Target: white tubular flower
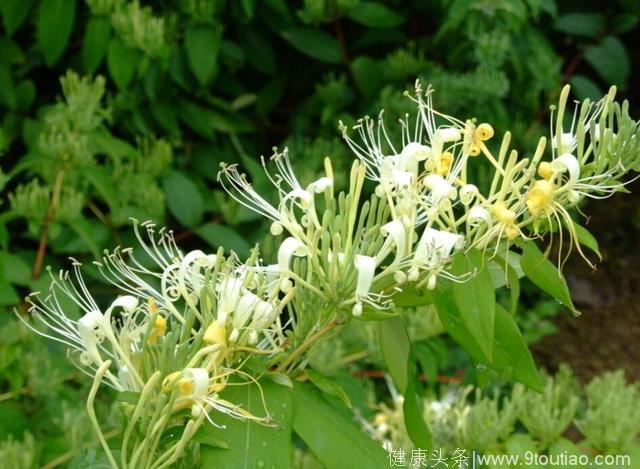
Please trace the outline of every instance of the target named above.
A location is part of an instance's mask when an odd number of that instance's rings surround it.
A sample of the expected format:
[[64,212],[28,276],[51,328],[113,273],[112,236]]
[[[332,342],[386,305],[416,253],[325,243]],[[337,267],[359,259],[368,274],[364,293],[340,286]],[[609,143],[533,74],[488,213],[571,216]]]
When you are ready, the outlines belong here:
[[283,273],[289,271],[292,257],[294,256],[304,256],[308,255],[308,248],[299,240],[292,237],[287,237],[281,244],[278,251],[278,256],[277,254],[279,270]]
[[326,176],[318,179],[307,186],[307,192],[319,194],[333,187],[334,182],[332,178]]
[[565,153],[555,159],[551,163],[552,167],[554,171],[562,173],[567,172],[569,181],[567,183],[572,185],[579,181],[580,173],[580,165],[576,157],[569,153]]
[[563,154],[570,153],[576,148],[577,144],[577,136],[570,132],[560,134],[560,145],[558,149],[558,142],[556,138],[552,138],[552,147],[557,150],[558,154],[562,155]]
[[407,245],[407,237],[406,228],[400,220],[394,220],[387,223],[380,228],[380,230],[383,236],[388,237],[393,241],[396,249],[396,254],[394,263],[403,259],[406,253]]
[[291,237],[287,237],[280,245],[277,256],[278,264],[282,279],[280,286],[281,290],[286,293],[291,290],[292,286],[289,276],[291,261],[294,256],[303,257],[309,254],[308,248],[298,239]]
[[222,323],[220,324],[225,325],[229,316],[234,310],[244,290],[244,279],[233,276],[227,276],[215,287],[218,295],[217,314],[217,319]]
[[[231,342],[238,342],[242,344],[248,342],[252,344],[256,342],[258,337],[259,332],[271,326],[278,314],[278,310],[273,304],[250,292],[245,292],[240,299],[233,314],[233,330],[230,337]],[[249,332],[248,337],[243,333],[246,329]]]
[[189,296],[195,294],[195,301],[197,301],[197,295],[204,285],[204,276],[201,272],[202,269],[213,269],[216,264],[217,256],[212,254],[208,256],[199,250],[194,250],[185,255],[180,264],[177,281],[180,289],[187,300],[189,300]]
[[401,189],[405,189],[411,187],[413,183],[415,177],[414,173],[407,171],[394,170],[392,173],[392,179],[394,186]]
[[434,139],[438,139],[443,142],[446,143],[450,142],[454,142],[460,139],[462,135],[460,129],[453,127],[445,127],[436,129]]
[[460,188],[459,193],[459,197],[461,202],[465,205],[469,205],[477,198],[479,194],[479,190],[475,185],[471,184],[465,184]]
[[400,154],[399,160],[402,166],[402,169],[416,175],[418,174],[419,163],[431,157],[432,153],[432,149],[428,145],[424,145],[417,142],[410,142],[405,146]]
[[187,391],[186,396],[192,400],[193,404],[191,408],[192,412],[192,417],[196,418],[200,416],[202,412],[206,412],[205,405],[207,403],[209,383],[209,374],[207,370],[203,368],[188,368],[183,371],[183,380],[180,384],[180,391]]
[[106,327],[110,327],[110,324],[105,324],[105,317],[98,311],[91,311],[79,319],[77,323],[77,329],[78,335],[82,341],[85,349],[80,354],[80,361],[83,365],[87,366],[95,364],[100,365],[103,361],[98,348],[98,344],[102,343],[105,337]]
[[435,130],[432,143],[433,145],[433,155],[435,158],[439,157],[443,150],[443,144],[457,141],[462,137],[462,133],[458,128],[452,127],[442,127]]
[[362,302],[368,295],[372,286],[377,262],[374,257],[361,255],[356,255],[354,261],[354,266],[358,272],[356,290],[355,294],[356,304],[354,307],[353,314],[358,317],[362,312]]
[[424,184],[426,188],[430,190],[433,201],[435,205],[448,200],[455,200],[457,193],[456,189],[440,175],[436,174],[429,174],[424,179]]
[[484,223],[488,226],[491,226],[492,220],[490,213],[487,209],[479,206],[474,206],[469,210],[467,218],[467,222],[472,226],[479,226]]
[[464,243],[464,237],[456,233],[447,232],[430,228],[425,228],[416,248],[415,256],[418,261],[424,261],[428,264],[435,256],[437,261],[450,257],[454,249],[458,249],[462,247]]

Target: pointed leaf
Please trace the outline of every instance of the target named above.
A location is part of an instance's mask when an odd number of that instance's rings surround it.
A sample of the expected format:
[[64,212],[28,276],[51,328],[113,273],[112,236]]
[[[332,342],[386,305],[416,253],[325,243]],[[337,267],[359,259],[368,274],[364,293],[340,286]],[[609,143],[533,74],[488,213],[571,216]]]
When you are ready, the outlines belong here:
[[213,78],[217,71],[217,60],[221,42],[221,29],[208,26],[196,26],[188,29],[185,33],[185,48],[189,64],[196,78],[201,85],[205,85]]
[[519,244],[523,251],[520,263],[525,274],[533,283],[546,292],[559,302],[564,305],[577,315],[579,312],[573,304],[565,278],[555,265],[538,249],[534,242],[523,242]]
[[323,398],[319,391],[296,381],[292,394],[294,410],[293,419],[293,428],[322,464],[328,468],[338,468],[345,467],[345,461],[357,461],[357,467],[365,467],[369,469],[380,469],[388,467],[387,455],[381,446],[366,435],[362,429]]
[[[213,469],[235,468],[240,469],[270,468],[285,469],[292,467],[291,427],[293,407],[289,390],[268,380],[260,381],[261,390],[254,383],[227,387],[221,394],[222,398],[239,405],[254,415],[263,417],[267,411],[274,421],[274,426],[240,420],[221,413],[211,412],[210,416],[215,423],[225,428],[210,427],[201,436],[205,445],[201,447],[202,467]],[[266,409],[263,404],[263,395]]]
[[108,18],[100,17],[91,17],[87,23],[83,44],[82,55],[83,64],[85,71],[89,74],[94,74],[102,62],[106,53],[108,47],[111,34],[111,24]]
[[39,8],[36,26],[37,39],[38,45],[44,56],[47,65],[52,67],[63,54],[69,41],[73,28],[75,18],[76,4],[76,0],[43,0]]
[[467,252],[460,252],[454,256],[451,271],[452,275],[461,276],[473,273],[472,277],[463,282],[453,282],[451,291],[462,320],[466,327],[482,350],[484,355],[490,360],[492,356],[492,351],[494,327],[495,293],[490,275],[481,252],[476,249],[472,249]]
[[409,358],[411,343],[406,328],[405,324],[401,317],[394,317],[378,323],[380,349],[385,361],[386,367],[392,378],[399,392],[403,393],[408,386],[407,365]]
[[323,62],[332,63],[341,63],[341,52],[340,47],[336,39],[328,34],[313,28],[294,28],[282,32],[282,36],[296,49],[304,54],[314,58]]
[[11,36],[22,24],[28,15],[31,5],[31,1],[21,0],[2,0],[0,3],[0,14],[2,17],[4,27],[8,36]]

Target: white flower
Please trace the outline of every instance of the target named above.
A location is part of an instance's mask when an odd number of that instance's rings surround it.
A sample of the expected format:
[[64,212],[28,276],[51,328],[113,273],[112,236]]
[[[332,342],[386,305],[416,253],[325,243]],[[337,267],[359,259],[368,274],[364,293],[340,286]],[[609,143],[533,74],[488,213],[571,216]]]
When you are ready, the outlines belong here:
[[[394,220],[387,223],[380,228],[381,233],[386,237],[388,237],[388,241],[392,241],[396,250],[395,262],[402,260],[405,256],[407,248],[407,232],[403,223],[399,220]],[[382,255],[379,260],[383,260]],[[384,252],[384,248],[380,251]]]
[[354,265],[358,273],[355,296],[356,304],[353,309],[353,313],[356,317],[362,314],[362,302],[369,294],[372,286],[377,262],[374,257],[361,255],[356,255],[354,261]]

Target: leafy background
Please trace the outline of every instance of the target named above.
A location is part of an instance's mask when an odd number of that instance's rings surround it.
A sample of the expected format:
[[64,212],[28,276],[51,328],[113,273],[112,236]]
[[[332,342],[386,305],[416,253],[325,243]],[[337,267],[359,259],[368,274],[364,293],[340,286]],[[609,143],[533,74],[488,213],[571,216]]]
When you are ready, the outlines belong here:
[[[331,156],[338,171],[349,166],[351,158],[338,136],[337,121],[352,122],[359,116],[384,108],[390,120],[411,109],[401,95],[417,78],[436,87],[435,104],[446,112],[489,122],[499,131],[512,129],[517,146],[528,149],[547,128],[547,110],[564,82],[572,83],[576,98],[598,97],[613,83],[634,109],[640,102],[637,83],[640,6],[636,1],[472,0],[411,1],[311,0],[290,3],[283,0],[199,0],[143,2],[112,0],[1,0],[0,45],[0,345],[0,453],[29,459],[24,468],[68,459],[91,439],[82,410],[83,382],[58,348],[32,338],[12,317],[14,307],[24,312],[22,297],[30,291],[47,288],[46,266],[65,267],[70,256],[84,262],[98,296],[114,293],[99,281],[89,265],[104,249],[133,244],[129,218],[150,219],[171,228],[184,248],[230,248],[244,256],[257,241],[268,256],[274,248],[260,219],[225,197],[215,179],[222,161],[242,163],[258,187],[266,187],[258,155],[269,154],[273,145],[288,146],[297,168],[309,180],[321,167],[324,156]],[[544,334],[577,326],[552,321],[560,306],[525,286],[518,320],[529,343],[538,342]],[[457,373],[469,364],[455,348],[429,373]],[[638,226],[637,199],[626,207],[615,199],[611,209],[632,230]],[[610,246],[632,247],[633,231],[602,229]],[[553,335],[539,351],[545,365],[555,366]],[[105,419],[115,418],[106,404],[102,410]],[[437,348],[424,353],[432,359],[440,353]],[[580,281],[571,284],[580,295]],[[576,266],[578,281],[585,271]],[[22,436],[27,429],[36,441]],[[638,254],[625,250],[628,259]]]

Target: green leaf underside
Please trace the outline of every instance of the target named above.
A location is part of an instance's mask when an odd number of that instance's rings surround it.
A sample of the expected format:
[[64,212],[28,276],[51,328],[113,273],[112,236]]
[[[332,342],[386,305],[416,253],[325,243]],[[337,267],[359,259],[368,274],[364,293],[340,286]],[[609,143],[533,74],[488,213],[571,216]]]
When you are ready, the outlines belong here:
[[[201,441],[202,467],[209,469],[221,468],[248,469],[262,468],[289,469],[292,464],[291,431],[292,409],[291,396],[288,389],[265,379],[260,384],[268,411],[276,423],[275,427],[252,422],[242,421],[214,411],[210,415],[216,425],[223,425],[227,428],[213,428],[206,430]],[[262,417],[265,413],[260,390],[255,384],[244,385],[228,386],[220,397],[239,405],[254,415]],[[215,445],[208,444],[207,440]]]
[[296,382],[292,392],[294,412],[293,417],[293,429],[307,445],[322,464],[328,469],[340,469],[345,467],[375,469],[388,467],[387,455],[381,446],[370,438],[352,421],[346,417],[324,399],[319,392],[304,384]]

